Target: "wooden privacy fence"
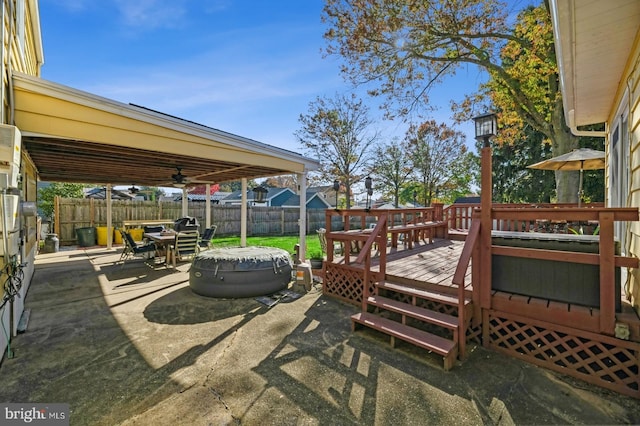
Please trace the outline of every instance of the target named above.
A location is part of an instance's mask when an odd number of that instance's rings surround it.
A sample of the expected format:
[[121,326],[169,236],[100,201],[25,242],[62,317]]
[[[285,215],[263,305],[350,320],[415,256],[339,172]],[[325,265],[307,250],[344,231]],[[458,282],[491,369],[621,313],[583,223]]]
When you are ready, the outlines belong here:
[[[107,227],[107,207],[106,200],[69,198],[56,197],[54,201],[54,232],[58,235],[61,244],[75,244],[77,240],[76,229],[88,227]],[[297,235],[299,231],[299,216],[300,212],[298,208],[249,206],[247,210],[247,232],[249,236]],[[174,220],[182,217],[182,202],[162,201],[112,200],[112,224],[114,228],[123,228],[123,221],[134,220],[154,220],[165,219]],[[217,225],[216,236],[240,235],[241,222],[241,206],[211,205],[211,224]],[[306,213],[306,233],[311,234],[325,225],[325,209],[308,209]],[[206,207],[204,202],[189,202],[187,216],[194,217],[198,220],[202,231],[206,223]]]

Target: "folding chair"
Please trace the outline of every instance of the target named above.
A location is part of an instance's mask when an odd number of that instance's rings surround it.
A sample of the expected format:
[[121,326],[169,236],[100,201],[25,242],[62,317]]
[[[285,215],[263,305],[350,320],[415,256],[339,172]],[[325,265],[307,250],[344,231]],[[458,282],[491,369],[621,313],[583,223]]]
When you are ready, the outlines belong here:
[[205,230],[200,239],[198,243],[199,247],[202,248],[206,249],[208,248],[212,248],[212,243],[211,241],[214,236],[217,229],[217,225],[213,225],[209,228],[205,229]]
[[146,259],[154,256],[150,256],[149,253],[155,253],[156,249],[155,243],[149,243],[141,245],[138,245],[133,238],[129,233],[123,230],[118,230],[121,234],[124,244],[124,248],[119,261],[122,261],[122,268],[129,258],[142,257]]
[[189,231],[183,231],[176,234],[174,243],[170,245],[167,251],[172,260],[173,267],[175,268],[177,260],[183,260],[187,257],[194,257],[199,251],[199,244],[198,244],[200,237],[197,230],[193,230]]

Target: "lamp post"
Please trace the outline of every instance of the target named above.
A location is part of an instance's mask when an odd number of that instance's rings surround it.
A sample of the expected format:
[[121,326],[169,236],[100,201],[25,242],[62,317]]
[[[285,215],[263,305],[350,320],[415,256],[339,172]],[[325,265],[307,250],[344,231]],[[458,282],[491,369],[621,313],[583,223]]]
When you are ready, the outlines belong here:
[[262,186],[259,186],[254,188],[253,187],[252,191],[254,194],[254,203],[262,203],[266,202],[266,196],[268,192],[266,188]]
[[340,187],[340,181],[336,179],[333,183],[333,190],[335,191],[336,197],[335,205],[335,209],[338,210],[338,195]]
[[479,243],[480,247],[480,281],[479,285],[480,301],[481,305],[490,305],[492,273],[491,267],[492,251],[492,241],[491,237],[492,221],[492,163],[490,142],[490,138],[496,135],[497,127],[497,122],[495,114],[490,113],[474,117],[475,127],[475,139],[483,141],[483,147],[481,151],[481,202]]
[[412,196],[413,194],[413,207],[415,208],[417,205],[417,201],[416,203],[417,197],[417,192],[418,191],[414,190]]
[[373,193],[372,184],[372,180],[370,176],[365,177],[365,181],[366,195],[367,193],[366,200],[366,211],[369,211],[371,206],[371,197]]

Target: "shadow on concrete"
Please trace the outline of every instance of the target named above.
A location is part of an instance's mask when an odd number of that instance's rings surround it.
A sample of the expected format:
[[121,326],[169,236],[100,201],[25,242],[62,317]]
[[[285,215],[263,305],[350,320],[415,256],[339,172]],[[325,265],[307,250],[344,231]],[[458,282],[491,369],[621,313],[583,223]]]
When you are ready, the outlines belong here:
[[0,402],[65,402],[71,404],[71,425],[163,424],[339,424],[370,425],[405,424],[631,424],[640,422],[640,409],[637,401],[478,347],[473,349],[467,360],[445,373],[441,358],[406,344],[391,350],[385,337],[370,331],[351,332],[349,316],[359,309],[322,296],[318,288],[292,302],[268,308],[253,299],[215,299],[195,295],[189,288],[186,267],[170,273],[132,268],[122,275],[112,266],[119,253],[101,254],[87,250],[84,256],[74,251],[66,262],[63,256],[44,258],[38,263],[26,303],[32,312],[28,330],[14,340],[15,359],[4,359],[0,367]]

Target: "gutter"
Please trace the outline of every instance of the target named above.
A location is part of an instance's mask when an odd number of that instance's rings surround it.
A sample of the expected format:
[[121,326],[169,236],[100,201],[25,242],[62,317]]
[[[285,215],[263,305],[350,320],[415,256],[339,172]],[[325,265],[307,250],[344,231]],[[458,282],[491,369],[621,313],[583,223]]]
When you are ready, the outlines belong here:
[[592,131],[578,130],[575,124],[575,110],[573,109],[569,111],[568,116],[569,126],[572,134],[576,136],[595,137],[606,137],[607,133],[606,129],[607,127],[605,122],[605,131]]

